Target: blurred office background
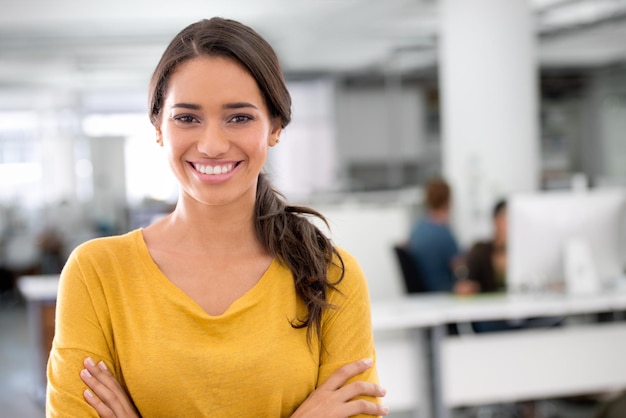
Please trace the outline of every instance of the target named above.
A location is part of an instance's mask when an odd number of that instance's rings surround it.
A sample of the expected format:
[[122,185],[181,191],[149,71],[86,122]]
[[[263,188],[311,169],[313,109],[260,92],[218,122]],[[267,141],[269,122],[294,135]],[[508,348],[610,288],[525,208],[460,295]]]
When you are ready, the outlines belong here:
[[[518,191],[567,189],[583,183],[590,187],[626,186],[626,0],[347,0],[343,1],[285,0],[188,0],[161,2],[138,0],[95,2],[72,0],[0,0],[0,264],[8,276],[57,273],[71,249],[88,238],[129,231],[170,210],[177,197],[176,188],[146,115],[146,91],[152,70],[170,38],[190,22],[216,15],[238,19],[260,31],[277,50],[294,100],[293,119],[279,146],[271,151],[267,167],[277,185],[291,200],[312,205],[328,214],[338,242],[358,256],[368,277],[373,300],[384,300],[402,294],[401,276],[389,248],[404,237],[421,208],[421,187],[430,176],[443,175],[450,180],[455,194],[454,225],[464,246],[489,234],[490,209],[496,199]],[[30,402],[3,388],[13,385],[27,390],[28,380],[8,357],[28,353],[28,339],[10,278],[2,283],[0,412],[12,401]]]

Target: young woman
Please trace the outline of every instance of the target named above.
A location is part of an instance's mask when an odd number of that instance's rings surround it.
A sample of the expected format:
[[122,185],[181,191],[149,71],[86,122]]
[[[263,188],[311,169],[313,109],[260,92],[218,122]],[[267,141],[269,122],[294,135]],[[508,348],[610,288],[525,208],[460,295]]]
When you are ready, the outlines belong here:
[[289,206],[270,184],[262,170],[269,147],[278,144],[282,130],[290,122],[290,100],[274,50],[255,31],[235,21],[215,18],[189,25],[172,40],[153,74],[149,102],[150,119],[155,128],[157,143],[164,148],[179,185],[179,198],[175,210],[167,217],[147,227],[123,235],[92,240],[75,249],[63,270],[57,304],[56,332],[48,366],[47,416],[154,417],[338,417],[387,415],[387,410],[378,401],[385,391],[378,385],[367,286],[359,264],[346,252],[337,248],[306,217],[322,215],[308,208]]

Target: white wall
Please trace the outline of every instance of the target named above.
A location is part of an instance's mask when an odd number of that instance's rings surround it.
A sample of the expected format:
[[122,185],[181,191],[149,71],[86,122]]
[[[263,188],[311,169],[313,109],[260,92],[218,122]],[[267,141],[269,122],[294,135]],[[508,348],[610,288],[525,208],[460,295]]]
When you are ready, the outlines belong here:
[[122,232],[125,228],[125,215],[123,211],[125,207],[126,197],[126,184],[124,158],[124,137],[97,137],[90,140],[93,172],[93,220],[103,225],[114,228],[113,232],[117,232],[118,227]]
[[337,115],[336,119],[339,157],[342,162],[352,161],[361,162],[416,159],[424,151],[425,131],[425,116],[423,92],[418,86],[386,89],[382,87],[343,87],[337,90]]
[[605,88],[600,108],[603,137],[602,136],[603,148],[604,173],[605,177],[626,179],[626,164],[624,164],[626,157],[626,72],[614,75],[608,74],[603,76]]

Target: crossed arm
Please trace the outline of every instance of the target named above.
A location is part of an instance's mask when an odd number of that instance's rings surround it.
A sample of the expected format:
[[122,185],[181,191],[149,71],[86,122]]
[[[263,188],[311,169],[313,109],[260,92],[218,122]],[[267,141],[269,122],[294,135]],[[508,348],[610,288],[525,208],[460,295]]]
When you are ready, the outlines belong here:
[[[385,390],[377,384],[363,381],[357,381],[346,384],[349,379],[363,373],[372,366],[372,362],[369,358],[350,363],[340,368],[331,375],[326,381],[313,391],[294,413],[290,418],[346,418],[361,414],[375,416],[384,416],[388,414],[388,409],[382,405],[362,399],[355,399],[361,396],[381,397],[385,395]],[[89,388],[84,391],[84,397],[87,403],[92,406],[101,418],[135,418],[140,417],[132,402],[104,362],[94,363],[90,357],[84,360],[84,368],[79,375]]]

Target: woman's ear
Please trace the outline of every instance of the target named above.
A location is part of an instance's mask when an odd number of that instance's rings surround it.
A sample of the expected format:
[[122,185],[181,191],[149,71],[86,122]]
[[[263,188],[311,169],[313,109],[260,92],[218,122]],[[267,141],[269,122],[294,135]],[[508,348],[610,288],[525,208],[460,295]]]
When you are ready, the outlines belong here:
[[156,137],[156,141],[158,145],[162,147],[163,145],[163,138],[162,133],[160,127],[156,127],[155,129]]
[[268,141],[269,146],[273,147],[274,146],[280,142],[280,137],[282,133],[282,128],[280,122],[278,118],[273,119],[272,127],[272,131],[271,131],[269,136]]

